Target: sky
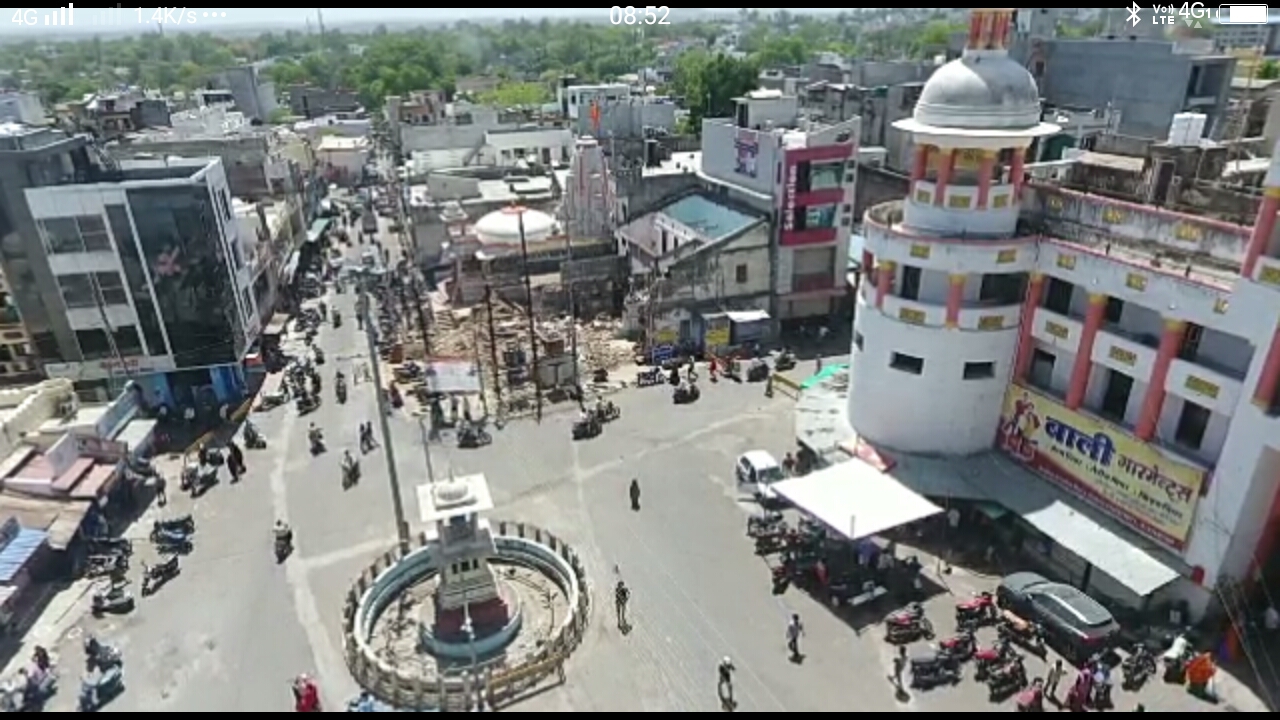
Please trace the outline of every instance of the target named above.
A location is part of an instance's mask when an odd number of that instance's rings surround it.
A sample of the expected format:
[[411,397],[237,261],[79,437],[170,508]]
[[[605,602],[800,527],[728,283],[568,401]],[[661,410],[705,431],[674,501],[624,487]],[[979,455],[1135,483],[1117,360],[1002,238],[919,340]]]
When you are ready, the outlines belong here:
[[[332,27],[340,27],[345,24],[405,21],[426,23],[455,21],[465,19],[492,21],[523,18],[583,18],[598,13],[602,22],[608,19],[609,7],[593,8],[503,8],[481,7],[459,8],[390,8],[338,7],[322,8],[325,24]],[[184,15],[180,25],[183,30],[207,29],[214,32],[220,27],[241,29],[248,26],[304,25],[308,20],[315,21],[317,8],[257,8],[212,6],[183,8],[195,15]],[[82,34],[94,31],[95,22],[109,26],[111,17],[100,7],[83,6],[75,9],[73,27],[57,27],[44,25],[44,17],[59,8],[5,8],[0,25],[0,35],[14,35],[31,30],[17,19],[34,20],[40,34]],[[141,31],[156,29],[156,25],[149,22],[155,15],[157,9],[119,6],[120,11],[113,16],[117,24],[111,29],[116,33],[133,27]],[[672,22],[678,22],[681,12],[703,10],[672,7],[669,17]],[[787,8],[793,12],[830,12],[831,8]],[[737,8],[715,8],[716,13],[736,12]],[[772,8],[753,8],[768,13]]]

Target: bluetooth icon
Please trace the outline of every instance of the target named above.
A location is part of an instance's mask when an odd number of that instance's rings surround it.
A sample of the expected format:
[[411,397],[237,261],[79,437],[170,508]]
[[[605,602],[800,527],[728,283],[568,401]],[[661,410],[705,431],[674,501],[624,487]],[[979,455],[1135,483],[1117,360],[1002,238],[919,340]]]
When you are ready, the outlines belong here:
[[1141,19],[1140,15],[1142,8],[1135,0],[1129,7],[1125,8],[1129,16],[1126,21],[1132,24],[1131,25],[1135,27],[1139,24]]

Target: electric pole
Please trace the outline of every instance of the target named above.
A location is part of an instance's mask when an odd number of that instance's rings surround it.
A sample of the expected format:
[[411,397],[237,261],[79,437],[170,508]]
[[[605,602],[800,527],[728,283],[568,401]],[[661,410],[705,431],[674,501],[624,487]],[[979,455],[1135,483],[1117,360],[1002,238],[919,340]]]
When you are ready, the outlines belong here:
[[536,399],[537,418],[541,421],[543,409],[543,397],[539,374],[539,360],[537,326],[535,314],[528,259],[527,241],[523,219],[524,207],[517,207],[518,227],[522,259],[522,268],[526,297],[526,308],[531,346],[531,354],[532,380],[534,387]]
[[411,549],[409,526],[405,516],[404,506],[389,421],[390,410],[387,406],[387,400],[381,377],[380,360],[376,345],[375,328],[372,317],[370,295],[366,286],[372,279],[370,275],[363,274],[358,304],[362,305],[364,329],[366,337],[369,360],[374,384],[377,410],[382,438],[382,446],[386,462],[391,493],[399,547],[402,554],[408,554]]

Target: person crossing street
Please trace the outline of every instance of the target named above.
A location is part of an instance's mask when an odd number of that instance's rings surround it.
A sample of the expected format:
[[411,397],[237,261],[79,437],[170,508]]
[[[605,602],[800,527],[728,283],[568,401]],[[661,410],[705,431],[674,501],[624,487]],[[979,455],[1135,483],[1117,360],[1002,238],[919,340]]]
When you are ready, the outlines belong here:
[[630,591],[625,582],[620,579],[617,583],[615,589],[615,605],[618,627],[624,630],[629,627],[627,612],[630,595]]

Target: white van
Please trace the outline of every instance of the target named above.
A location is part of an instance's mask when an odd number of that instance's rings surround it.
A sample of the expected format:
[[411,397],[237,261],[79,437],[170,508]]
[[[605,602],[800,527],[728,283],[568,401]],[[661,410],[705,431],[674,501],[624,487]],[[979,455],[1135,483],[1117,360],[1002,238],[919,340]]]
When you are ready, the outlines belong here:
[[735,473],[738,487],[741,492],[749,494],[762,504],[777,504],[781,499],[773,490],[772,485],[787,478],[780,463],[769,452],[762,450],[752,450],[740,456],[736,462]]

